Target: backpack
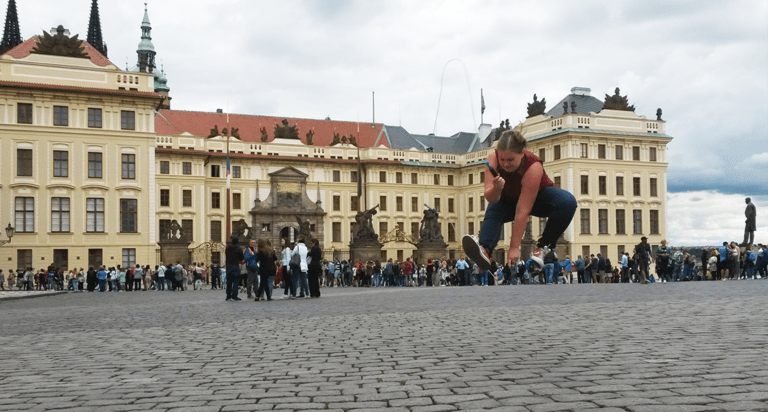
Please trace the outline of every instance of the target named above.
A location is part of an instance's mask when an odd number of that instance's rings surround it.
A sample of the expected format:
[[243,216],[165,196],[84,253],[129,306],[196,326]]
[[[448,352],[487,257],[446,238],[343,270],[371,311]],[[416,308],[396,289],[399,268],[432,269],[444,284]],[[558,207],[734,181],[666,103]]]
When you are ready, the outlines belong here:
[[679,251],[675,253],[674,258],[677,266],[682,266],[684,262],[684,256],[682,252]]

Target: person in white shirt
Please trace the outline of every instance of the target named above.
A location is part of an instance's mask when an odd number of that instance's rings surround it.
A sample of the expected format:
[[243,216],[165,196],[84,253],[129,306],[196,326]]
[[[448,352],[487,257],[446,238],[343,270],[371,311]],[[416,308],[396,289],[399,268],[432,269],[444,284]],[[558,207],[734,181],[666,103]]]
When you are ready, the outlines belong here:
[[300,289],[299,296],[301,298],[308,298],[310,297],[308,285],[308,269],[307,258],[308,250],[302,237],[300,237],[297,242],[297,243],[292,252],[291,257],[298,255],[299,257],[299,268],[298,275],[299,279],[293,279],[294,285],[299,285],[295,289]]
[[284,294],[283,299],[295,298],[296,294],[296,290],[292,279],[292,275],[290,267],[290,263],[292,252],[287,238],[283,238],[281,242],[283,249],[281,253],[282,277],[284,284]]
[[165,278],[166,266],[161,262],[159,266],[157,268],[157,278],[158,276],[157,285],[157,290],[161,291],[165,291]]

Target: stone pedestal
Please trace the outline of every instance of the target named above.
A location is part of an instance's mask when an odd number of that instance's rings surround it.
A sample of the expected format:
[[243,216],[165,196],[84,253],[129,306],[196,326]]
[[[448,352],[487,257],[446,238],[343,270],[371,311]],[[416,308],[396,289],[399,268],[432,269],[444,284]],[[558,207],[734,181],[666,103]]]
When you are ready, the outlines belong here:
[[422,264],[426,264],[429,259],[442,259],[443,257],[447,258],[447,251],[448,243],[423,243],[419,242],[421,243],[416,244],[417,249],[414,257],[416,262],[420,265]]
[[169,242],[168,243],[158,242],[161,251],[160,256],[161,261],[165,264],[171,263],[175,265],[178,262],[185,266],[189,265],[191,262],[190,260],[189,243]]
[[381,251],[384,244],[376,242],[374,243],[350,243],[350,262],[355,262],[359,260],[366,262],[370,260],[375,261],[381,261]]

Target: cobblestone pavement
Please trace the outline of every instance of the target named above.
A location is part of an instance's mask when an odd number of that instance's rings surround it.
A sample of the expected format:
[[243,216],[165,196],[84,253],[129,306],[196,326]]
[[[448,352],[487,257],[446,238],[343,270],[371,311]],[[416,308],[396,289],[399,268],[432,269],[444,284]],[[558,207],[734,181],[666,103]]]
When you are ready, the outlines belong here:
[[643,285],[579,285],[380,289],[323,289],[321,299],[225,302],[223,291],[103,293],[61,294],[38,299],[4,301],[0,307],[0,410],[27,411],[120,411],[381,410],[425,412],[490,409],[509,411],[699,411],[768,410],[768,282],[741,281]]

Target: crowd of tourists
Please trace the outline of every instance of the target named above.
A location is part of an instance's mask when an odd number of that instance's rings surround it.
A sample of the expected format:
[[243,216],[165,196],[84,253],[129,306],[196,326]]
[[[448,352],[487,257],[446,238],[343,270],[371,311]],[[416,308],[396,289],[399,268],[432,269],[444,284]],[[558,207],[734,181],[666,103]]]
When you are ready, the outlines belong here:
[[[492,261],[490,270],[485,271],[465,256],[458,259],[433,258],[419,265],[409,258],[402,261],[349,261],[338,258],[328,261],[322,258],[322,251],[314,238],[309,249],[301,238],[293,247],[284,238],[281,252],[273,251],[268,241],[252,241],[233,258],[234,265],[229,265],[230,281],[235,282],[237,291],[257,300],[271,300],[274,288],[283,289],[283,299],[319,297],[321,287],[411,287],[515,285],[571,283],[632,283],[754,279],[768,279],[768,246],[761,244],[755,246],[724,242],[722,246],[692,251],[668,246],[663,240],[653,257],[644,237],[631,253],[624,253],[616,264],[603,255],[578,256],[573,261],[569,255],[560,260],[553,251],[544,258],[543,268],[530,259],[501,267]],[[222,289],[227,280],[227,270],[216,263],[210,265],[194,262],[186,267],[178,262],[173,264],[145,265],[105,267],[74,268],[67,272],[52,266],[45,269],[10,270],[7,276],[0,269],[0,290],[38,290],[84,292],[178,291]],[[235,281],[234,271],[245,274]],[[230,301],[238,296],[229,291]]]

